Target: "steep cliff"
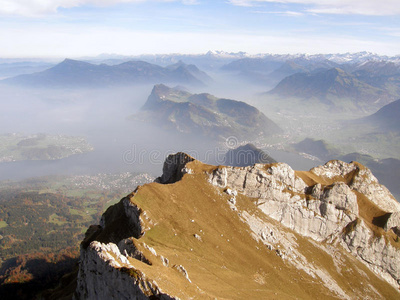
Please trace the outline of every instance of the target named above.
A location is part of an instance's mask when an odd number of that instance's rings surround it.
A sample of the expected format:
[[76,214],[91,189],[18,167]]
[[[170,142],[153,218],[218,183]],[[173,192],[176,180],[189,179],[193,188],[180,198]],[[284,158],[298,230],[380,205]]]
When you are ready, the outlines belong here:
[[294,171],[284,163],[260,164],[242,168],[205,165],[182,152],[166,158],[162,176],[153,183],[140,187],[105,212],[99,226],[90,227],[81,246],[81,258],[75,299],[249,299],[314,299],[319,296],[328,299],[393,299],[399,297],[400,271],[400,244],[398,236],[400,227],[400,206],[387,189],[378,182],[368,169],[359,164],[334,161],[306,172]]

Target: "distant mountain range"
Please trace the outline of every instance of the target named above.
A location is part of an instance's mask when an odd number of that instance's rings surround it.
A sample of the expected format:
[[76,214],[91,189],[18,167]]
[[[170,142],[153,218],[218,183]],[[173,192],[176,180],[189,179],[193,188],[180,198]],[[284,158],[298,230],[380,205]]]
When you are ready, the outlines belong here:
[[193,64],[207,71],[214,71],[231,62],[234,60],[240,59],[249,56],[244,52],[239,52],[235,53],[222,51],[209,51],[204,54],[153,54],[155,55],[147,54],[136,56],[127,56],[104,54],[94,57],[88,57],[84,60],[98,64],[100,63],[113,64],[119,64],[127,61],[136,60],[144,61],[162,66],[167,66],[182,61],[187,64]]
[[365,109],[366,111],[384,106],[394,100],[395,96],[384,90],[370,85],[358,79],[353,75],[346,72],[339,68],[332,68],[327,70],[325,69],[316,72],[298,73],[289,76],[284,79],[273,89],[268,93],[274,95],[278,95],[282,97],[294,97],[306,99],[318,99],[325,103],[344,110],[354,110]]
[[267,136],[282,132],[281,129],[272,121],[256,108],[240,101],[218,98],[209,94],[194,94],[175,88],[170,88],[161,84],[154,87],[147,101],[140,112],[132,118],[151,122],[167,129],[173,129],[181,133],[194,134],[198,134],[215,139],[225,139],[231,136],[241,140],[250,140],[262,136]]
[[[182,61],[187,64],[194,64],[202,69],[209,71],[216,71],[221,68],[227,71],[238,72],[245,72],[249,70],[265,73],[272,72],[286,62],[292,62],[304,66],[311,64],[319,64],[329,62],[328,68],[344,64],[351,65],[364,63],[370,61],[388,61],[396,63],[400,63],[400,56],[383,56],[368,52],[348,53],[338,54],[316,54],[312,55],[306,54],[273,54],[267,53],[254,55],[244,52],[207,51],[207,53],[201,54],[164,54],[129,56],[125,56],[113,54],[103,54],[96,57],[87,57],[80,59],[98,64],[102,63],[111,64],[119,64],[127,61],[136,60],[144,61],[158,65],[165,66]],[[257,69],[250,67],[251,65]]]
[[[247,56],[233,61],[221,67],[221,70],[233,73],[240,77],[243,80],[257,84],[271,85],[275,85],[286,77],[300,72],[303,73],[311,72],[315,73],[319,71],[328,70],[334,68],[340,68],[350,73],[359,71],[353,75],[363,82],[365,75],[361,72],[370,65],[373,69],[375,64],[383,65],[388,64],[395,66],[400,66],[400,57],[396,56],[392,57],[382,56],[366,52],[359,53],[333,54],[322,54],[310,55],[304,54],[288,55],[278,55],[268,54],[253,56]],[[381,85],[375,87],[386,88],[386,86]],[[375,76],[371,81],[376,80]],[[393,83],[390,88],[393,90]],[[365,82],[374,85],[371,82]]]
[[103,64],[97,65],[77,60],[65,59],[64,61],[51,68],[41,72],[31,74],[21,75],[3,80],[2,83],[41,87],[89,87],[108,86],[138,84],[147,84],[164,83],[183,84],[199,86],[203,86],[208,82],[212,80],[207,74],[201,71],[195,65],[188,65],[181,62],[165,67],[163,67],[142,61],[130,61],[115,65],[109,65]]
[[[246,82],[266,87],[266,89],[273,87],[272,93],[283,97],[294,97],[306,99],[316,98],[343,110],[357,110],[361,109],[369,111],[376,110],[400,96],[400,56],[387,57],[365,52],[349,54],[323,54],[309,55],[305,54],[289,55],[275,55],[269,54],[244,57],[233,61],[223,66],[221,70],[228,72]],[[372,108],[369,103],[373,103]]]
[[356,53],[347,53],[325,54],[282,54],[264,54],[250,55],[245,53],[241,53],[241,57],[237,57],[233,62],[222,68],[237,71],[241,71],[249,65],[257,63],[259,66],[259,70],[266,66],[271,66],[271,63],[283,63],[291,61],[303,66],[314,64],[329,64],[332,68],[333,64],[340,65],[354,65],[363,64],[372,61],[381,61],[392,62],[397,64],[400,63],[400,55],[394,56],[385,56],[379,55],[369,52],[358,52]]

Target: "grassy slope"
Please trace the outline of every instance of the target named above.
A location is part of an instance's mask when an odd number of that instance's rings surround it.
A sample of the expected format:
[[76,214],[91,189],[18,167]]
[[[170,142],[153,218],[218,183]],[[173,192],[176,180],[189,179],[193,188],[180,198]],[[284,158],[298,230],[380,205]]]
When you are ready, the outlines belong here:
[[[244,210],[263,219],[266,224],[277,222],[260,213],[252,199],[238,195],[237,200],[238,211],[232,211],[227,203],[229,196],[224,193],[222,189],[212,188],[206,181],[204,172],[213,167],[203,165],[196,161],[187,166],[195,171],[195,175],[185,175],[182,180],[174,184],[164,185],[153,183],[140,188],[130,200],[146,212],[147,218],[145,222],[150,229],[136,242],[151,262],[152,266],[132,259],[132,264],[149,278],[154,279],[164,292],[186,299],[192,297],[204,299],[208,298],[229,299],[314,299],[322,297],[326,299],[340,298],[324,287],[318,278],[313,278],[284,261],[262,244],[253,239],[248,225],[242,222],[239,213]],[[376,289],[384,298],[393,299],[399,296],[397,291],[372,273],[362,264],[339,248],[337,252],[341,257],[343,264],[339,267],[333,263],[332,257],[322,250],[314,243],[282,227],[282,231],[293,234],[307,259],[331,275],[347,294],[354,298]],[[153,256],[143,247],[143,243],[153,247],[158,254],[168,258],[170,267],[163,266],[160,259]],[[170,266],[183,264],[193,284],[189,283],[183,276]],[[201,240],[195,239],[194,234],[200,235]]]

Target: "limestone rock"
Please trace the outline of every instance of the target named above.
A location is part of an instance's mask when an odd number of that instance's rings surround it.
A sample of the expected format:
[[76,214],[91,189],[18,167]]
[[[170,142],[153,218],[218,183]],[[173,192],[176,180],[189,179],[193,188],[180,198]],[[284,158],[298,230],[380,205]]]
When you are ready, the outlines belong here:
[[398,233],[400,228],[400,205],[385,187],[381,185],[368,169],[357,163],[347,163],[335,160],[309,170],[312,174],[316,175],[322,180],[310,187],[287,165],[282,163],[271,165],[256,165],[244,168],[220,167],[209,175],[209,182],[227,190],[236,190],[244,195],[258,199],[258,207],[262,212],[278,221],[282,224],[304,236],[310,237],[314,240],[332,242],[338,239],[342,239],[349,250],[372,269],[394,284],[399,280],[400,264],[391,258],[398,257],[400,252],[382,239],[374,240],[372,232],[368,231],[366,225],[358,225],[357,230],[346,234],[346,229],[360,218],[357,196],[357,192],[361,194],[384,211],[392,213],[384,227],[386,231],[390,229]]
[[385,225],[384,229],[387,231],[391,229],[399,236],[400,236],[400,213],[398,210],[397,212],[391,213]]
[[127,258],[121,254],[117,246],[113,243],[105,244],[95,241],[93,241],[87,249],[81,250],[80,267],[77,280],[77,287],[73,299],[141,299],[145,300],[154,295],[158,297],[157,299],[175,299],[162,293],[155,282],[146,278],[145,274],[131,266]]

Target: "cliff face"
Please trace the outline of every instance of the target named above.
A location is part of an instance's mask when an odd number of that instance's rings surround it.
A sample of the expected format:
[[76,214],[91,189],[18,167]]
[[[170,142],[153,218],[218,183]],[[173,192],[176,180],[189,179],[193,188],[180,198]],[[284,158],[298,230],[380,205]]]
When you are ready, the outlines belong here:
[[81,247],[81,260],[75,299],[165,299],[210,298],[243,299],[271,298],[286,299],[293,298],[310,299],[321,296],[330,299],[379,299],[399,297],[400,271],[400,206],[387,189],[378,182],[368,169],[359,164],[334,161],[306,172],[293,171],[287,164],[279,163],[238,168],[206,165],[182,153],[167,157],[162,176],[153,183],[140,187],[104,213],[99,226],[91,226]]

